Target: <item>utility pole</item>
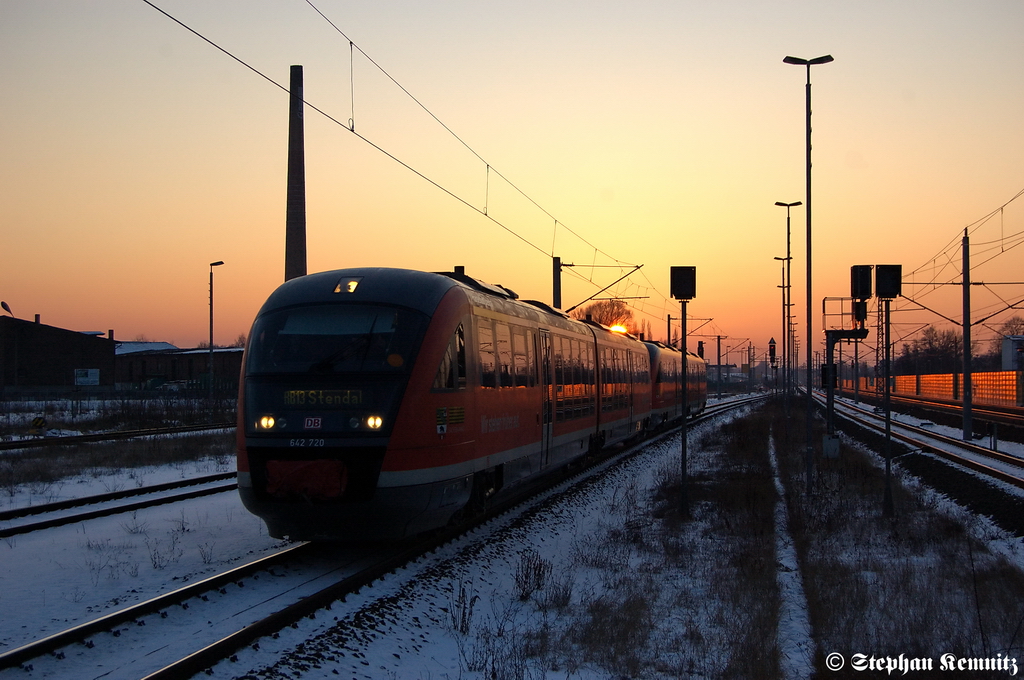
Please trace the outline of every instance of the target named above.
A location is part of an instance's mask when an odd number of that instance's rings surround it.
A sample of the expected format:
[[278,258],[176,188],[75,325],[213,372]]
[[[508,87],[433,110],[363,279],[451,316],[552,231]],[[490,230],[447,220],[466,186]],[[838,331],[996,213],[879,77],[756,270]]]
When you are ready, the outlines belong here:
[[553,307],[556,309],[561,309],[561,270],[562,266],[560,257],[553,257]]
[[971,358],[971,299],[970,294],[971,278],[970,271],[969,238],[968,232],[965,227],[962,242],[962,272],[963,295],[963,366],[962,387],[963,441],[973,441]]

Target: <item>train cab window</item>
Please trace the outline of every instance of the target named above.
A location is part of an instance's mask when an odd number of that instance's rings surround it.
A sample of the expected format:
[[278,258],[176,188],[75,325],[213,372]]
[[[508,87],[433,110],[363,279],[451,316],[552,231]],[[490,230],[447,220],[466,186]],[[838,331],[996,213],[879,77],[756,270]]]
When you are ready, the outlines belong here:
[[478,318],[477,323],[478,347],[480,369],[481,385],[486,388],[493,388],[497,386],[496,375],[496,358],[493,327],[490,319]]
[[405,372],[411,365],[411,358],[418,344],[424,324],[423,314],[388,307],[344,304],[332,304],[289,308],[272,312],[259,317],[254,325],[247,355],[247,370],[251,373],[292,373]]
[[442,357],[438,372],[433,383],[433,389],[440,390],[464,389],[466,385],[466,369],[465,336],[464,327],[460,324],[451,338]]

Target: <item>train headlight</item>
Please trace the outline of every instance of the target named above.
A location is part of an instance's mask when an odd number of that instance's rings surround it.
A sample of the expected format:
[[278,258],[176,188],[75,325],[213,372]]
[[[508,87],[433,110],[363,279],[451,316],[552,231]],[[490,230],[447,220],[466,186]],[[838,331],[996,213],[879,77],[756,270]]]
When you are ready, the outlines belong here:
[[258,429],[268,430],[273,429],[275,425],[275,421],[274,417],[270,416],[262,416],[257,424]]
[[382,418],[378,416],[369,416],[366,421],[367,426],[371,429],[379,429],[382,425]]

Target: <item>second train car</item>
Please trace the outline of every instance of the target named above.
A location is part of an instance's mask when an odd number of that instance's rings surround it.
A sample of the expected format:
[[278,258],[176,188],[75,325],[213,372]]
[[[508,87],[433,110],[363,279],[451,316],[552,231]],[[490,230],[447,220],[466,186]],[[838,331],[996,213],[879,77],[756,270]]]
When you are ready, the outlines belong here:
[[706,401],[705,364],[699,357],[685,354],[660,343],[646,343],[591,322],[572,319],[543,303],[521,300],[509,289],[480,282],[460,272],[435,273],[383,268],[355,268],[318,273],[287,281],[268,298],[255,319],[244,355],[238,412],[238,486],[244,505],[266,522],[270,536],[306,540],[392,540],[446,525],[457,513],[600,448],[621,442],[682,416],[682,388],[688,385],[688,416],[703,411]]

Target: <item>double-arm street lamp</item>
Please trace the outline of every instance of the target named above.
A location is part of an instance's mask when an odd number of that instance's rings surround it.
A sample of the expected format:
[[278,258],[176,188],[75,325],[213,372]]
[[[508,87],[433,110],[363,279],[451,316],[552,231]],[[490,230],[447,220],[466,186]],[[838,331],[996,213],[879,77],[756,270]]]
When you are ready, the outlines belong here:
[[784,63],[805,66],[807,74],[805,90],[806,152],[806,267],[807,271],[806,306],[807,339],[806,343],[807,363],[806,464],[806,493],[811,494],[813,479],[813,436],[812,423],[813,419],[812,374],[812,349],[813,345],[812,328],[812,234],[811,148],[811,85],[810,74],[811,66],[828,63],[834,60],[830,54],[807,60],[790,56],[784,57]]

